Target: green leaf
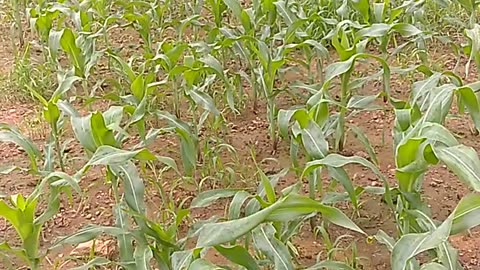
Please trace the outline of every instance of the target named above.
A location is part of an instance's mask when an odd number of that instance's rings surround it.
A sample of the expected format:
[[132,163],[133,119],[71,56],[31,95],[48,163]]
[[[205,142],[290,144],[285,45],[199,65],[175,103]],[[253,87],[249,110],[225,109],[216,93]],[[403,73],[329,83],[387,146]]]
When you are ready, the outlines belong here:
[[236,19],[241,19],[242,15],[242,11],[243,9],[239,1],[235,0],[223,0],[223,1],[229,9],[231,9],[233,14],[238,18]]
[[229,9],[231,9],[233,13],[242,24],[245,30],[248,32],[252,27],[251,23],[251,19],[249,15],[241,6],[240,2],[237,0],[223,0],[223,2],[227,5]]
[[76,44],[76,40],[74,35],[71,29],[67,28],[63,30],[63,34],[60,40],[61,48],[66,52],[69,57],[75,68],[75,75],[82,77],[84,77],[85,65],[85,60],[80,48]]
[[387,35],[387,34],[390,30],[392,26],[388,24],[382,23],[375,23],[358,31],[356,34],[357,37],[381,37]]
[[328,153],[328,144],[321,129],[317,124],[312,121],[310,121],[307,127],[301,130],[303,144],[307,152],[311,157],[315,159],[319,159],[325,157]]
[[343,185],[344,188],[346,192],[347,192],[354,207],[358,207],[358,201],[354,186],[352,181],[345,170],[345,169],[342,168],[328,167],[328,171],[330,176]]
[[242,246],[237,245],[233,246],[225,246],[224,246],[219,245],[214,247],[217,251],[231,262],[236,263],[234,264],[240,265],[246,268],[246,270],[260,270],[260,268],[253,257],[249,254],[247,250]]
[[428,99],[428,97],[431,93],[431,89],[437,87],[440,81],[441,77],[441,73],[436,72],[432,75],[427,78],[427,79],[414,82],[412,86],[412,101],[410,101],[414,104],[419,104],[417,105],[421,108],[419,109],[423,111],[425,110],[425,106]]
[[369,0],[352,0],[352,6],[362,15],[364,23],[369,23],[370,17],[370,5]]
[[375,21],[377,22],[381,22],[385,21],[385,13],[386,7],[385,9],[385,4],[384,2],[378,3],[374,2],[376,3],[373,3],[373,13],[375,16]]
[[107,128],[114,130],[119,128],[122,121],[124,108],[123,106],[110,106],[107,111],[103,112],[102,114]]
[[50,250],[62,245],[85,243],[96,238],[102,234],[106,234],[110,235],[115,236],[121,235],[127,233],[123,229],[114,227],[90,225],[84,228],[83,228],[68,236],[61,238],[54,243],[50,249]]
[[476,6],[475,0],[456,0],[456,2],[457,2],[461,5],[470,13],[472,13],[474,10]]
[[93,130],[91,124],[90,125],[91,119],[91,115],[86,115],[88,116],[81,117],[77,117],[75,116],[71,118],[71,125],[77,139],[84,148],[90,152],[93,153],[95,152],[97,147],[93,136]]
[[259,168],[257,168],[258,174],[260,174],[261,186],[263,189],[263,190],[265,193],[268,203],[274,203],[276,200],[276,196],[274,188],[270,180],[263,171]]
[[452,223],[453,216],[450,216],[447,220],[442,223],[439,227],[432,231],[425,233],[412,233],[403,235],[395,245],[392,251],[392,258],[391,262],[392,270],[405,270],[410,259],[419,254],[423,252],[437,247],[448,240]]
[[343,0],[341,5],[340,6],[336,11],[336,13],[342,17],[347,17],[348,15],[349,10],[348,5],[348,0]]
[[222,64],[214,57],[213,56],[209,54],[199,60],[214,71],[216,75],[223,79],[225,78],[225,76]]
[[397,23],[392,26],[391,29],[399,33],[404,37],[410,37],[422,33],[422,31],[417,28],[413,25],[408,23]]
[[462,87],[457,90],[457,92],[460,96],[463,103],[466,106],[469,113],[474,123],[477,130],[480,130],[480,107],[478,99],[473,90],[469,87]]
[[347,103],[347,108],[352,109],[361,109],[359,110],[367,109],[371,108],[372,103],[377,99],[378,95],[372,95],[368,96],[352,96],[349,100],[348,105]]
[[197,259],[191,263],[188,269],[189,270],[224,270],[224,268],[219,267],[212,264],[204,259]]
[[95,267],[108,265],[109,263],[110,265],[111,261],[105,258],[101,257],[96,257],[89,261],[85,264],[81,266],[70,269],[73,270],[85,270],[94,269]]
[[181,251],[177,251],[175,252],[171,255],[172,269],[173,270],[182,270],[187,269],[193,259],[193,250],[185,250]]
[[473,227],[480,225],[480,194],[470,194],[461,199],[461,200],[454,211],[454,217],[452,227],[451,234],[456,234],[467,230]]
[[276,229],[272,225],[267,223],[259,226],[252,231],[252,237],[255,247],[265,255],[270,261],[274,263],[275,269],[282,270],[293,270],[294,268],[289,252],[286,246],[279,240],[275,236]]
[[[31,229],[31,225],[25,224],[25,226],[22,226],[21,222],[21,216],[22,214],[20,210],[12,207],[8,205],[2,200],[0,200],[0,216],[7,220],[17,231],[22,238],[27,234],[30,232],[27,232]],[[24,234],[22,231],[22,227],[26,229]],[[32,216],[32,220],[31,223],[33,221],[33,217]]]
[[[479,24],[475,24],[472,29],[466,29],[465,32],[466,37],[469,39],[470,46],[469,47],[469,59],[466,65],[466,76],[470,75],[469,74],[471,60],[475,60],[477,66],[480,62],[480,26]],[[478,7],[480,4],[473,4],[471,5],[476,5]],[[466,1],[458,1],[461,2],[468,2]],[[478,71],[479,73],[480,75],[480,71]]]
[[197,105],[212,113],[216,116],[220,115],[220,111],[216,108],[214,101],[208,94],[204,92],[199,89],[194,89],[190,91],[188,91],[188,95],[194,100]]
[[228,209],[228,219],[231,220],[237,219],[240,217],[241,209],[246,200],[251,196],[248,192],[244,191],[238,191],[233,198]]
[[438,159],[445,163],[449,169],[453,171],[462,181],[478,192],[480,191],[480,160],[477,153],[473,148],[462,145],[455,146],[443,148],[433,148],[434,152]]
[[395,160],[398,168],[401,168],[410,164],[416,161],[419,147],[423,144],[426,139],[424,138],[413,138],[415,139],[410,139],[405,142],[406,143],[401,144],[397,147]]
[[148,97],[149,96],[145,95],[138,105],[135,106],[135,109],[131,115],[130,121],[128,122],[127,126],[130,126],[136,123],[139,134],[139,135],[142,140],[145,140],[145,126],[144,128],[146,109]]
[[[48,181],[53,186],[60,186],[65,184],[66,183],[72,187],[78,194],[82,194],[82,190],[78,183],[79,179],[77,179],[77,176],[73,177],[63,172],[52,172],[45,176],[42,180],[42,184],[44,181]],[[41,188],[42,185],[38,185],[34,190],[29,197],[33,197],[35,195],[40,194],[44,191]]]
[[299,122],[301,127],[306,127],[307,124],[309,120],[308,114],[304,108],[300,108],[296,109],[290,109],[288,110],[280,109],[277,115],[279,130],[280,131],[280,135],[285,138],[288,136],[288,129],[291,119],[293,118]]
[[146,92],[146,86],[144,76],[141,74],[139,74],[131,84],[130,89],[133,95],[136,99],[138,101],[142,100]]
[[131,66],[126,62],[124,61],[122,57],[115,55],[110,53],[109,56],[119,63],[122,69],[121,71],[126,75],[129,82],[129,83],[133,82],[136,78],[137,77]]
[[354,270],[354,268],[353,268],[347,264],[342,262],[326,260],[318,263],[304,270]]
[[179,175],[179,171],[176,163],[174,159],[169,157],[161,156],[156,156],[156,159],[160,162],[164,164],[168,167],[174,169]]
[[319,167],[324,166],[328,166],[338,168],[343,167],[348,164],[354,163],[362,165],[370,169],[378,176],[382,179],[386,179],[377,167],[369,161],[363,158],[356,156],[346,157],[341,155],[335,154],[330,154],[324,158],[319,160],[315,160],[307,163],[304,170],[303,175],[305,175],[309,173],[313,170]]
[[[326,47],[320,43],[314,40],[309,40],[306,40],[299,44],[298,45],[301,46],[308,45],[314,48],[319,56],[320,56],[327,59],[329,58],[329,53]],[[295,46],[297,47],[299,46]]]
[[356,137],[361,143],[365,148],[369,156],[373,163],[378,165],[378,162],[376,154],[374,148],[370,142],[368,138],[362,130],[356,126],[352,125],[351,125],[348,127],[352,130]]
[[[454,248],[446,241],[442,243],[437,247],[438,253],[438,257],[441,263],[445,265],[448,265],[448,269],[457,269],[458,259],[458,254]],[[436,223],[430,216],[419,210],[407,210],[407,213],[411,215],[415,218],[422,228],[428,231],[434,231],[438,229]],[[451,225],[452,222],[450,216],[447,220]],[[412,269],[417,269],[420,267],[416,267]],[[412,263],[412,261],[409,262]]]
[[63,35],[64,30],[57,31],[53,30],[50,30],[49,33],[48,47],[50,52],[51,57],[55,60],[57,60],[57,57],[58,51],[60,48],[61,47],[60,42],[61,38]]
[[358,53],[349,57],[347,60],[330,64],[325,70],[325,81],[322,87],[324,91],[320,91],[308,99],[307,104],[311,107],[317,104],[319,100],[323,97],[325,91],[327,91],[329,87],[331,82],[334,78],[343,74],[350,74],[353,70],[355,64],[358,59],[371,59],[377,61],[382,67],[383,82],[383,94],[387,95],[387,98],[390,94],[390,68],[388,64],[385,60],[380,57],[374,55],[363,53]]
[[376,166],[369,161],[363,158],[357,156],[347,157],[336,154],[330,154],[324,158],[319,160],[315,160],[307,163],[304,170],[302,174],[302,178],[307,175],[313,170],[320,167],[325,166],[329,167],[340,168],[348,164],[359,164],[368,168],[378,176],[382,181],[384,185],[385,190],[385,197],[386,201],[389,206],[393,207],[390,191],[389,184],[386,178]]
[[[126,234],[121,234],[117,236],[118,245],[119,249],[119,258],[121,263],[127,265],[133,261],[133,238],[131,235],[124,233]],[[116,225],[119,228],[127,232],[129,227],[127,214],[122,209],[122,203],[118,203],[113,209]],[[130,268],[132,267],[127,267]]]
[[215,246],[233,241],[254,229],[256,227],[261,223],[280,205],[281,201],[278,202],[264,209],[246,217],[239,219],[216,223],[205,224],[199,231],[199,236],[196,247],[206,247]]
[[160,118],[167,120],[172,127],[174,127],[177,134],[181,140],[181,155],[186,175],[191,177],[196,166],[196,154],[192,154],[197,152],[197,137],[192,132],[190,128],[187,124],[176,117],[167,112],[161,111],[155,111],[155,115]]
[[56,126],[58,121],[60,117],[60,111],[57,105],[52,102],[54,101],[49,101],[46,107],[44,107],[43,112],[44,119],[48,122],[51,127],[52,127]]
[[422,137],[436,143],[441,143],[446,146],[454,146],[459,144],[459,143],[452,133],[445,127],[440,124],[436,123],[427,122],[422,125],[419,131],[419,137]]
[[82,79],[82,78],[73,75],[68,73],[66,73],[62,75],[64,76],[59,76],[59,80],[57,89],[55,91],[52,95],[51,100],[55,103],[68,91],[70,90],[74,83]]
[[98,112],[97,113],[93,113],[91,117],[91,126],[92,130],[93,138],[97,147],[104,145],[116,146],[117,144],[112,130],[108,128],[107,127],[102,113]]
[[287,4],[286,2],[282,0],[277,0],[279,1],[275,1],[274,4],[278,13],[283,19],[287,25],[288,26],[289,26],[296,22],[298,19],[289,9],[286,5]]
[[425,264],[419,269],[422,270],[448,270],[448,268],[438,263],[432,262],[430,263]]
[[25,262],[29,262],[29,259],[24,249],[21,249],[13,248],[6,242],[0,242],[0,251],[4,254],[11,254],[18,257],[19,258],[23,259]]
[[132,159],[143,160],[143,161],[152,160],[158,159],[147,149],[142,149],[131,151],[120,149],[107,145],[103,145],[98,147],[94,154],[88,162],[87,165],[119,165],[123,164]]
[[136,166],[130,161],[122,165],[112,165],[111,168],[115,175],[123,180],[124,192],[125,199],[129,207],[134,211],[138,213],[144,213],[145,211],[144,199],[145,187],[143,181],[140,177],[137,171]]
[[135,260],[135,270],[149,270],[151,269],[150,260],[153,258],[153,254],[151,248],[150,250],[150,246],[145,243],[140,243],[142,244],[137,244],[133,255]]
[[185,175],[191,177],[193,176],[196,166],[196,158],[197,148],[195,142],[192,141],[192,138],[188,137],[187,137],[183,134],[181,134],[181,143],[180,148],[182,161],[184,170],[185,170]]
[[422,123],[426,122],[430,122],[443,123],[445,118],[452,106],[454,90],[455,90],[455,86],[446,84],[448,85],[443,85],[437,88],[432,91],[434,93],[430,99],[430,103],[423,116],[421,120]]
[[72,104],[66,101],[60,100],[57,103],[58,108],[69,117],[80,117],[80,115],[76,109],[74,108]]
[[33,170],[36,171],[37,169],[37,161],[36,163],[37,158],[41,157],[42,155],[41,153],[35,145],[31,140],[20,133],[17,129],[6,124],[0,123],[0,142],[12,142],[16,144],[25,150],[30,159]]
[[280,205],[278,206],[268,215],[267,220],[272,221],[284,221],[284,222],[292,220],[301,216],[308,215],[315,212],[319,212],[325,219],[334,224],[360,233],[365,234],[356,224],[337,208],[328,206],[304,196],[296,194],[291,194],[282,200]]
[[460,264],[459,257],[459,253],[457,249],[455,249],[448,241],[444,243],[443,243],[439,249],[438,250],[438,262],[445,266],[448,266],[447,269],[462,269],[462,265]]
[[394,239],[387,234],[382,230],[380,229],[375,236],[375,239],[380,243],[385,245],[390,252],[392,252],[396,242],[395,243],[395,239]]
[[209,190],[201,193],[196,196],[192,201],[190,206],[191,208],[206,207],[210,205],[219,199],[231,197],[237,194],[240,190],[236,189],[223,189],[219,190]]
[[[395,239],[394,239],[387,234],[382,230],[380,229],[374,237],[380,243],[386,246],[389,251],[392,252],[394,247],[396,243]],[[410,267],[410,269],[414,269],[419,268],[414,266],[418,266],[418,262],[414,259],[410,259],[409,263]]]

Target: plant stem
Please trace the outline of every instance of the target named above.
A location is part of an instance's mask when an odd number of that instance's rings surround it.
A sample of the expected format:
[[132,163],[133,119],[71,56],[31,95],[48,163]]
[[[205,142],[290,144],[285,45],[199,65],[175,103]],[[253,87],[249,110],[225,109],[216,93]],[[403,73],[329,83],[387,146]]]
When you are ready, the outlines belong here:
[[251,74],[251,78],[250,78],[253,94],[253,108],[254,112],[256,112],[258,108],[258,92],[255,73],[252,62],[251,64],[250,62]]
[[325,83],[324,82],[323,65],[323,60],[320,56],[319,59],[317,63],[317,72],[319,76],[320,85],[321,84]]
[[268,103],[268,110],[269,130],[269,134],[271,138],[273,145],[273,151],[276,152],[278,147],[278,139],[276,134],[277,124],[276,126],[275,111],[275,104],[273,100],[269,100]]
[[19,41],[20,43],[20,47],[23,47],[24,43],[23,32],[23,28],[21,20],[20,7],[18,0],[12,0],[12,4],[13,8],[14,16],[15,23],[18,30]]
[[[309,198],[313,200],[315,200],[316,187],[318,183],[316,182],[319,180],[318,177],[317,170],[314,170],[309,176],[309,182],[308,180],[309,188]],[[310,218],[310,225],[313,233],[316,226],[316,220],[315,216]]]
[[59,164],[62,172],[66,172],[65,167],[63,161],[63,156],[62,151],[60,147],[60,143],[58,133],[58,129],[55,123],[52,127],[52,135],[54,139],[55,147],[59,161]]
[[179,118],[181,117],[180,112],[180,108],[179,101],[180,103],[179,91],[176,86],[176,81],[174,78],[172,85],[173,83],[173,87],[172,87],[174,94],[173,92],[174,98],[174,109],[176,117]]
[[477,9],[475,8],[473,12],[472,10],[472,12],[469,19],[469,28],[472,29],[473,29],[474,26],[476,22],[476,15],[475,17],[476,11]]
[[[83,91],[85,95],[85,100],[89,101],[88,100],[89,95],[88,90],[88,81],[85,77],[82,81],[82,85]],[[93,109],[91,103],[92,102],[88,102],[88,107],[89,111],[92,111]]]
[[349,72],[342,74],[341,81],[341,106],[338,120],[337,129],[337,138],[335,148],[336,151],[341,152],[343,151],[343,149],[345,141],[345,119],[347,111],[347,103],[350,97],[350,94],[348,90],[348,85],[350,76],[350,72]]

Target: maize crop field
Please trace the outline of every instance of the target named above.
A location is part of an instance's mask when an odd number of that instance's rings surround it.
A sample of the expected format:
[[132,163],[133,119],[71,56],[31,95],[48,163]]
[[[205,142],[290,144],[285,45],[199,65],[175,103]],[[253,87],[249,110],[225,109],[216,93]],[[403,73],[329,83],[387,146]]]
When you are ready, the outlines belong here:
[[198,270],[231,269],[260,270],[480,270],[480,85],[480,0],[47,0],[0,0],[0,269],[53,269]]

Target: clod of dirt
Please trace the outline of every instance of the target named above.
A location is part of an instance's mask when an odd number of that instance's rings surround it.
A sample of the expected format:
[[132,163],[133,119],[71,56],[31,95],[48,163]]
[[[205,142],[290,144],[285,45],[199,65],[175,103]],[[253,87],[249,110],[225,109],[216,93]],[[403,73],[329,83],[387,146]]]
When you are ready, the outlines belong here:
[[357,151],[356,153],[355,151],[355,156],[357,156],[367,159],[369,159],[369,156],[366,152],[362,151]]
[[80,244],[70,252],[70,256],[84,256],[89,255],[92,249],[93,248],[96,255],[107,257],[112,257],[112,256],[115,252],[116,246],[113,240],[108,240],[104,241],[98,240],[93,240]]

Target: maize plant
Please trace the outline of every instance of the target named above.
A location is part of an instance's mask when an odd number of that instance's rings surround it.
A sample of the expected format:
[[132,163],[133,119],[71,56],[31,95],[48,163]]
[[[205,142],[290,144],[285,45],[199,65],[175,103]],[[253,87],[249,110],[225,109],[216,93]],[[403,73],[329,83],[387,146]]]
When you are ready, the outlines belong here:
[[[80,179],[72,177],[62,172],[52,172],[42,179],[32,193],[26,197],[21,194],[16,194],[0,200],[1,216],[15,229],[17,236],[20,241],[20,247],[14,241],[2,242],[0,245],[0,250],[5,253],[16,257],[24,261],[30,269],[40,269],[41,261],[45,254],[40,250],[41,238],[41,234],[44,224],[59,212],[60,204],[60,197],[63,192],[68,192],[68,188],[72,188],[79,193],[81,193],[81,189],[78,183]],[[38,205],[39,199],[44,192],[47,185],[49,189],[47,208],[42,212],[38,214]]]

